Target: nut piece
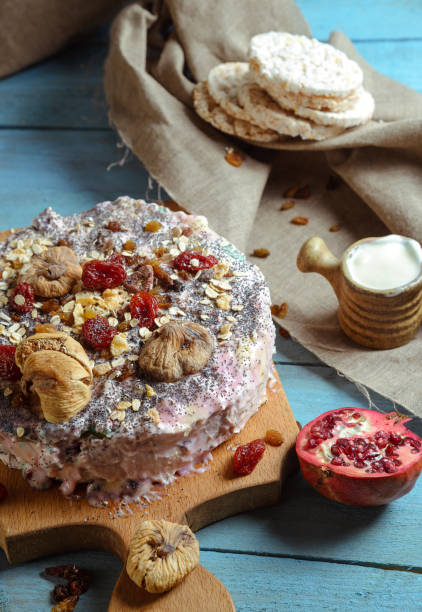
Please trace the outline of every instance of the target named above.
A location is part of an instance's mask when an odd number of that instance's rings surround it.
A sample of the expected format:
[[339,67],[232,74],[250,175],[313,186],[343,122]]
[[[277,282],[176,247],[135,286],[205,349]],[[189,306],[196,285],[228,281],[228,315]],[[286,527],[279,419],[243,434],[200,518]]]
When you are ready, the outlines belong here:
[[63,332],[55,333],[39,333],[24,339],[17,347],[15,355],[15,360],[22,373],[21,387],[24,394],[32,398],[34,411],[40,418],[44,417],[49,423],[61,423],[70,419],[83,409],[89,402],[91,394],[90,386],[92,382],[92,374],[88,357],[83,348],[78,342]]
[[56,297],[63,296],[69,293],[76,281],[80,280],[82,273],[82,269],[73,250],[65,246],[47,248],[41,255],[35,255],[31,258],[29,267],[20,277],[18,282],[28,282],[33,288],[36,295],[43,297]]
[[151,593],[161,593],[169,590],[184,579],[186,575],[192,571],[199,562],[199,545],[195,536],[188,526],[169,522],[161,519],[142,522],[130,543],[126,567],[129,577],[139,586],[144,588]]
[[187,375],[195,373],[202,369],[207,363],[214,349],[214,340],[206,328],[198,324],[190,322],[169,322],[154,332],[146,342],[140,353],[138,362],[141,370],[146,374],[159,381],[172,382],[176,381]]

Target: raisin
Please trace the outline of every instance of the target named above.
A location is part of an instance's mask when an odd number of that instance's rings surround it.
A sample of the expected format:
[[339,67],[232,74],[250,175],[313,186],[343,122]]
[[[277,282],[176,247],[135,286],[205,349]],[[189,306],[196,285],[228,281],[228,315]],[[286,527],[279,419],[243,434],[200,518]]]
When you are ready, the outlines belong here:
[[280,208],[280,212],[281,211],[289,210],[295,206],[295,201],[293,200],[289,200],[285,202],[284,202]]
[[271,313],[279,318],[283,318],[287,315],[288,311],[288,306],[287,302],[284,302],[279,305],[275,304],[271,305]]
[[206,256],[198,251],[192,250],[188,250],[183,252],[174,259],[173,266],[177,269],[189,272],[196,272],[200,270],[212,268],[214,266],[218,263],[218,259],[211,255]]
[[266,431],[265,441],[272,446],[280,446],[283,442],[283,438],[279,431],[271,429],[270,429]]
[[0,380],[16,381],[21,378],[21,373],[18,367],[15,362],[15,357],[16,347],[11,345],[0,345]]
[[158,312],[158,303],[155,297],[146,292],[139,292],[132,296],[129,306],[132,317],[138,319],[140,327],[146,327],[151,330],[154,326],[154,320],[157,316]]
[[59,239],[57,243],[57,246],[65,246],[70,248],[72,247],[72,243],[69,240],[65,239]]
[[162,228],[162,224],[158,221],[156,220],[152,220],[145,225],[144,229],[148,232],[154,233],[158,231]]
[[93,290],[102,290],[108,288],[113,288],[122,284],[126,278],[126,273],[123,265],[114,261],[103,261],[94,259],[83,265],[82,280],[86,288]]
[[130,239],[126,241],[123,246],[123,249],[127,251],[134,251],[136,248],[136,243],[132,240]]
[[88,344],[97,350],[107,348],[110,346],[114,337],[118,332],[115,328],[111,327],[107,319],[101,316],[95,316],[97,317],[85,321],[82,327],[82,335]]
[[308,218],[303,216],[298,216],[291,219],[290,223],[297,225],[307,225],[308,223]]
[[238,447],[235,452],[233,459],[233,466],[236,473],[240,475],[247,475],[252,472],[262,457],[265,450],[265,442],[261,439],[257,439],[244,445]]
[[7,498],[8,493],[6,487],[2,484],[0,482],[0,502]]
[[29,283],[25,282],[20,282],[15,288],[12,293],[10,297],[10,306],[15,310],[20,313],[27,313],[31,311],[33,307],[34,301],[34,291],[32,287]]
[[257,248],[259,249],[254,249],[254,250],[251,254],[251,256],[262,258],[266,258],[267,257],[270,255],[270,251],[268,249],[264,248]]
[[237,151],[231,147],[228,147],[226,150],[225,159],[229,164],[235,167],[240,167],[245,159],[245,155],[240,152]]
[[111,230],[109,231],[116,232],[121,231],[121,227],[119,222],[114,220],[110,220],[106,226],[106,229]]

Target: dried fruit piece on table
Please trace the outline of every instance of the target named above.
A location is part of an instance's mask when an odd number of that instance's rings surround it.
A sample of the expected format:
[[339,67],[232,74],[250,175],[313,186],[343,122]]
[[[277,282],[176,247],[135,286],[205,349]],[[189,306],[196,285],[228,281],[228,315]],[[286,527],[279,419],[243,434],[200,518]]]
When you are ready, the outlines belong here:
[[294,197],[297,199],[307,199],[309,198],[311,194],[311,190],[309,185],[307,184],[295,191]]
[[345,408],[325,413],[304,426],[297,438],[296,449],[301,469],[306,480],[323,495],[338,502],[351,505],[372,506],[386,504],[402,496],[411,490],[422,468],[422,439],[404,426],[409,417],[399,418],[397,413],[384,414],[372,410],[357,408]]
[[291,219],[290,223],[297,225],[307,225],[309,220],[308,219],[307,217],[302,216],[298,216]]
[[44,251],[39,255],[35,255],[31,258],[28,268],[23,272],[19,278],[19,282],[24,281],[30,284],[37,296],[50,298],[63,296],[70,292],[75,283],[81,278],[82,269],[76,256],[72,249],[65,246],[50,247]]
[[151,330],[156,325],[154,321],[158,314],[158,303],[155,297],[149,293],[142,291],[133,295],[130,301],[129,306],[132,318],[139,321],[138,325],[141,327],[145,327]]
[[279,305],[275,304],[271,305],[271,313],[279,318],[283,318],[287,315],[288,311],[288,306],[287,302],[284,302]]
[[233,459],[233,467],[235,472],[240,475],[247,475],[252,472],[262,457],[266,447],[263,439],[256,439],[244,445],[237,447]]
[[270,251],[268,249],[264,248],[257,248],[259,249],[254,249],[254,250],[251,254],[251,256],[262,258],[266,258],[267,257],[270,255]]
[[169,590],[182,581],[196,566],[199,562],[199,545],[195,536],[187,525],[181,525],[160,519],[158,520],[143,521],[130,542],[126,567],[129,577],[139,586],[151,593],[161,593]]
[[280,432],[276,430],[272,429],[270,429],[266,431],[265,441],[272,446],[280,446],[283,442],[283,438]]
[[20,370],[15,361],[16,347],[11,345],[0,345],[0,380],[6,380],[11,382],[16,381],[20,379],[22,375]]
[[112,261],[103,261],[94,259],[84,264],[82,274],[82,281],[86,288],[93,290],[102,290],[119,286],[126,280],[126,272],[123,266],[119,263]]
[[126,251],[134,251],[136,248],[136,244],[133,240],[129,239],[123,245],[123,249]]
[[240,167],[245,159],[245,155],[231,147],[227,147],[225,151],[225,160],[231,165],[235,167]]
[[111,326],[106,318],[101,316],[94,317],[85,321],[82,327],[82,334],[87,343],[92,347],[98,350],[108,348],[111,344],[114,337],[118,332],[117,329]]
[[12,309],[20,313],[27,313],[31,311],[33,307],[35,294],[33,287],[29,283],[25,282],[20,282],[15,288],[10,296],[9,304]]
[[293,200],[289,200],[285,202],[284,202],[280,208],[280,212],[281,211],[289,210],[295,206],[296,202]]
[[179,270],[184,270],[188,272],[196,272],[200,270],[212,268],[214,266],[218,263],[217,258],[212,255],[204,255],[200,252],[195,250],[188,250],[183,252],[174,259],[173,263],[173,267]]
[[188,322],[170,322],[156,330],[152,336],[148,339],[141,350],[138,362],[141,370],[153,378],[160,381],[173,382],[178,380],[185,376],[198,372],[206,365],[214,350],[214,341],[208,330],[199,324]]
[[290,339],[291,337],[291,336],[287,329],[286,329],[280,325],[279,328],[279,332],[280,336],[281,336],[286,339]]
[[0,502],[7,498],[8,493],[6,487],[1,483],[0,484]]

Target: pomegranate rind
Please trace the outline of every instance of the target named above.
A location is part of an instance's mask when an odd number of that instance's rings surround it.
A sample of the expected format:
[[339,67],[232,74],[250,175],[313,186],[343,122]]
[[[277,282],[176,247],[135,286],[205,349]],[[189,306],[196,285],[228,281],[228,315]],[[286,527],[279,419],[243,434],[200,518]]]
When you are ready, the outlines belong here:
[[305,448],[310,435],[311,427],[329,414],[337,413],[341,410],[352,410],[365,416],[371,424],[374,432],[381,429],[390,432],[395,432],[422,442],[421,438],[409,430],[404,424],[409,421],[410,417],[401,418],[395,413],[386,414],[366,409],[348,407],[329,411],[319,416],[304,427],[298,435],[296,443],[296,450],[301,470],[305,480],[321,494],[330,499],[346,505],[369,506],[384,505],[401,497],[411,491],[422,469],[422,448],[418,453],[406,455],[406,461],[393,473],[368,473],[351,465],[346,467],[333,465],[329,462],[325,462],[312,451]]

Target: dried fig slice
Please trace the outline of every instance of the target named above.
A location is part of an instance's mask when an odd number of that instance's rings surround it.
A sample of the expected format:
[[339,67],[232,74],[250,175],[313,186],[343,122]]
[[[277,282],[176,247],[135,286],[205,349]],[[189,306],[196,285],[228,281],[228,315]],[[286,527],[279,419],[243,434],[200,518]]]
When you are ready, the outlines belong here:
[[196,323],[190,322],[170,322],[155,331],[145,344],[140,353],[138,362],[141,370],[149,376],[158,381],[173,382],[201,370],[207,363],[211,356],[214,349],[214,342],[213,338],[206,328]]
[[69,293],[76,281],[80,280],[82,273],[82,269],[73,250],[65,246],[58,246],[49,248],[39,255],[35,255],[31,258],[29,268],[19,277],[19,282],[27,282],[32,286],[34,291],[37,296],[49,298],[63,296]]

